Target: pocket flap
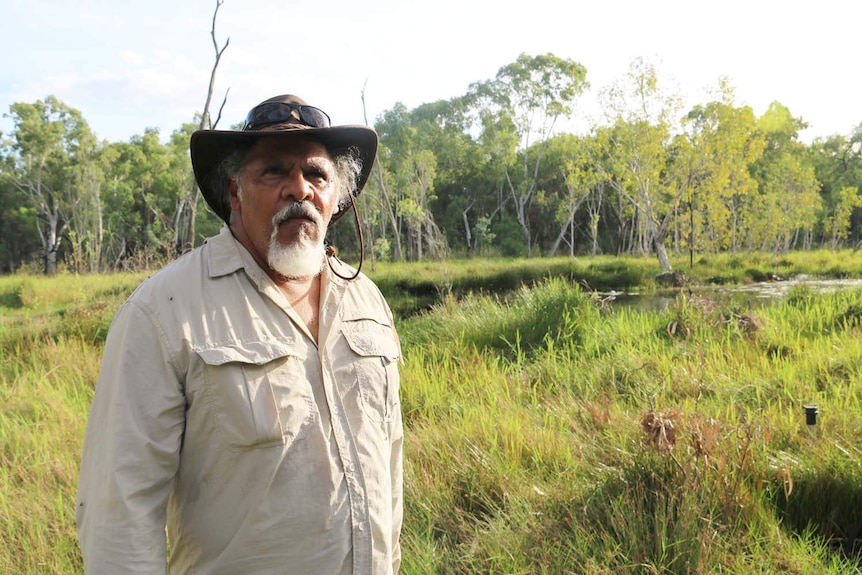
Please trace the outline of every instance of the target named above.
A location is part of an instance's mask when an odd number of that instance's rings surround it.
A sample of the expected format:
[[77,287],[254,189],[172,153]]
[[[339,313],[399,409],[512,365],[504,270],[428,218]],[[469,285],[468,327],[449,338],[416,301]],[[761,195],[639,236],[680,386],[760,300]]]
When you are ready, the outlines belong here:
[[304,358],[290,342],[278,341],[253,341],[251,342],[239,342],[232,344],[212,347],[198,350],[198,354],[205,363],[212,366],[218,366],[230,363],[237,363],[262,365],[277,359],[289,356]]
[[397,342],[392,338],[391,331],[388,329],[389,333],[381,331],[368,331],[344,330],[344,336],[347,341],[349,346],[357,355],[364,356],[377,356],[384,357],[390,360],[394,360],[400,358],[400,351]]

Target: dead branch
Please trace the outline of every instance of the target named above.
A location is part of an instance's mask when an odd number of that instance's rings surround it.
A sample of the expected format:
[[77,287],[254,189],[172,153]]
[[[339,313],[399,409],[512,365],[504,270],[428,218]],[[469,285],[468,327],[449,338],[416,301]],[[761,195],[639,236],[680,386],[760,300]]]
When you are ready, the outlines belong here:
[[[211,29],[211,33],[212,42],[215,54],[215,61],[213,66],[211,72],[207,95],[199,128],[203,129],[207,127],[207,121],[209,117],[209,108],[211,103],[217,69],[223,54],[229,45],[230,38],[228,37],[223,46],[219,48],[215,30],[218,11],[224,2],[224,0],[216,0],[216,6],[213,15]],[[227,97],[227,92],[219,110],[219,119],[221,116],[221,112]],[[210,130],[216,126],[210,122]]]

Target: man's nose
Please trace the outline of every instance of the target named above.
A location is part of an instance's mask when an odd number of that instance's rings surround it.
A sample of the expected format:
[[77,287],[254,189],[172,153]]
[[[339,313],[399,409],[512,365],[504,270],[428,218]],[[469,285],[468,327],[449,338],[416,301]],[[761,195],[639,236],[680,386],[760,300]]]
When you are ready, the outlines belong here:
[[281,190],[281,194],[284,199],[292,199],[297,202],[301,202],[311,198],[313,195],[313,189],[309,182],[304,177],[302,170],[298,169],[293,169],[288,175],[283,183]]

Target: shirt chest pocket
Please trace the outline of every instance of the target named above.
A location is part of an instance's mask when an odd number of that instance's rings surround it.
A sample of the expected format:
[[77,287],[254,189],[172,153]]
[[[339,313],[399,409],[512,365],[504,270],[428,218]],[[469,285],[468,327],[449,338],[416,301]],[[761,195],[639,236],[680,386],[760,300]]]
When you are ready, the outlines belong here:
[[400,355],[400,349],[391,328],[376,323],[370,320],[364,320],[352,324],[343,331],[344,338],[354,355],[353,366],[359,389],[359,396],[365,415],[371,420],[377,423],[389,423],[398,400],[399,375],[397,365]]
[[312,390],[305,372],[304,356],[288,342],[241,342],[199,350],[198,354],[205,365],[206,394],[216,420],[215,428],[229,447],[239,449],[291,444],[305,435],[314,419],[315,410]]

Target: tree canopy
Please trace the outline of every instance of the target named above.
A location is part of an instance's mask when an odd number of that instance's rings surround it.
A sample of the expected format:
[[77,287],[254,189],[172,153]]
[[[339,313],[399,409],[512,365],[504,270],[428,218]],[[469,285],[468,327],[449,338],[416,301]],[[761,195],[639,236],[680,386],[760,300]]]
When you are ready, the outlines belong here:
[[[736,104],[729,80],[722,77],[709,100],[685,108],[647,60],[633,60],[628,73],[601,91],[603,116],[579,134],[559,129],[578,111],[578,99],[589,87],[585,66],[550,54],[521,55],[491,78],[472,83],[463,95],[408,108],[399,102],[373,121],[381,139],[377,166],[357,204],[368,258],[416,261],[466,255],[522,256],[638,253],[655,258],[670,272],[670,254],[763,251],[858,246],[862,240],[862,123],[851,133],[802,143],[798,135],[807,125],[778,101],[758,118],[750,107]],[[78,272],[144,268],[165,263],[217,232],[220,222],[207,208],[190,221],[188,216],[197,199],[188,152],[189,135],[201,126],[200,114],[166,137],[150,128],[124,142],[97,141],[82,114],[52,95],[40,101],[10,105],[11,132],[0,137],[0,269],[9,273],[26,266],[54,274],[60,267]],[[358,256],[359,242],[352,222],[331,229],[329,240],[348,254]]]

